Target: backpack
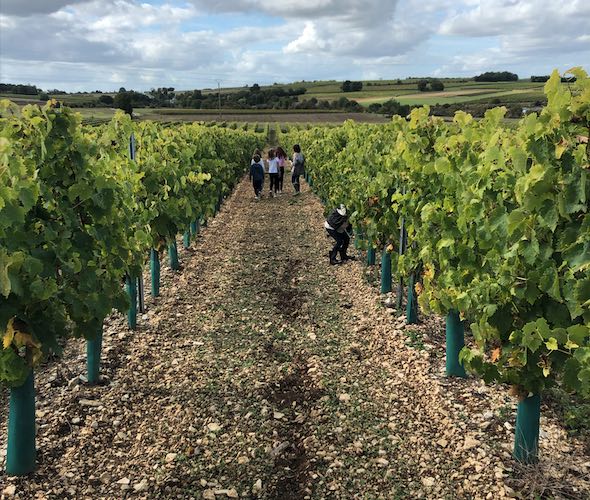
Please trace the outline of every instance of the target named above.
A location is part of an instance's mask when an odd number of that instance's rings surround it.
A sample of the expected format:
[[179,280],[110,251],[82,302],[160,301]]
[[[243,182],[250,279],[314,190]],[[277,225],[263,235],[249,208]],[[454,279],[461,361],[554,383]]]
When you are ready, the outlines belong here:
[[328,224],[335,230],[337,230],[344,224],[348,221],[347,215],[343,215],[339,214],[337,210],[335,209],[328,215],[327,220]]
[[262,163],[253,163],[250,168],[250,177],[255,181],[263,181],[264,177],[264,167],[260,164]]
[[299,152],[299,155],[300,159],[296,162],[294,163],[293,168],[295,175],[303,175],[305,166],[305,158],[303,154]]

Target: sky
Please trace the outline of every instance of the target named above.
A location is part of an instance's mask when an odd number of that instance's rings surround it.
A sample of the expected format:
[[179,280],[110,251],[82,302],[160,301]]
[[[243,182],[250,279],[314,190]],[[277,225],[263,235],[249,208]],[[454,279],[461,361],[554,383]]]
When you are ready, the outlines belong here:
[[356,80],[404,78],[410,76],[473,76],[486,71],[513,71],[523,78],[581,66],[590,72],[590,0],[186,0],[0,0],[0,81],[4,83],[28,83],[42,88],[72,91],[117,90],[121,87],[143,91],[158,87],[173,87],[178,90],[249,85],[321,80]]

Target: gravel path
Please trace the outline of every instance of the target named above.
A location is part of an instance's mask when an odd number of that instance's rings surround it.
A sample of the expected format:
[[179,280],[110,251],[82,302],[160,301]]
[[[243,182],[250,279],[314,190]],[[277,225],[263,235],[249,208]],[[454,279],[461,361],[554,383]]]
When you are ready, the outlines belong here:
[[[283,195],[256,201],[246,179],[189,249],[181,252],[182,271],[174,273],[163,265],[161,298],[146,300],[148,309],[135,332],[129,331],[123,318],[115,315],[106,322],[103,358],[104,385],[89,388],[76,377],[84,372],[84,343],[72,341],[61,360],[52,360],[37,373],[39,469],[30,479],[0,477],[2,495],[21,498],[266,498],[270,499],[335,498],[492,498],[548,492],[551,497],[590,498],[590,460],[581,443],[569,438],[548,412],[542,417],[541,462],[537,467],[518,468],[510,458],[516,404],[502,387],[486,387],[475,379],[453,380],[444,377],[444,337],[440,318],[429,318],[419,325],[405,325],[405,318],[384,305],[374,284],[376,276],[359,262],[331,268],[326,262],[330,244],[322,230],[322,206],[305,186],[302,196]],[[0,411],[0,424],[6,429],[7,403]],[[5,431],[0,437],[0,448],[5,450]]]

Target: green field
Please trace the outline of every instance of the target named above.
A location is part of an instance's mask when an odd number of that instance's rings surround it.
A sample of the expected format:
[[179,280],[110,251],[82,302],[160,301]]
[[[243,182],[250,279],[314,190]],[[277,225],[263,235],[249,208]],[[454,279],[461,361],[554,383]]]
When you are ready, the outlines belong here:
[[[445,87],[443,91],[432,91],[420,92],[417,88],[418,79],[394,80],[378,80],[364,81],[362,90],[355,92],[342,92],[340,81],[295,82],[288,84],[276,84],[268,86],[261,86],[262,89],[275,88],[293,88],[306,87],[306,93],[298,97],[300,101],[312,99],[334,101],[345,97],[367,107],[374,103],[383,103],[393,98],[401,103],[414,106],[425,105],[455,105],[464,103],[471,106],[482,105],[512,105],[525,107],[544,102],[543,88],[544,84],[523,80],[515,82],[477,82],[470,80],[457,78],[441,79]],[[349,118],[372,121],[371,117],[360,118],[369,114],[349,116],[345,113],[332,110],[284,109],[223,109],[221,121],[227,120],[243,122],[247,121],[274,122],[278,120],[273,116],[284,116],[284,122],[337,122]],[[159,121],[218,121],[218,111],[213,109],[153,108],[135,108],[134,115],[141,119],[151,119]],[[115,113],[112,108],[96,106],[99,93],[83,93],[50,96],[76,108],[82,113],[85,123],[100,123],[108,120]],[[42,103],[37,96],[12,94],[0,94],[0,98],[9,98],[19,105]],[[245,87],[223,88],[222,93],[243,91]],[[205,89],[203,93],[216,93],[218,89]]]
[[[278,84],[267,86],[261,86],[262,89],[281,87],[286,89],[291,88],[305,87],[308,91],[299,97],[300,101],[315,98],[319,100],[333,101],[345,97],[351,100],[355,100],[365,107],[373,103],[382,103],[393,98],[404,104],[416,105],[451,104],[466,102],[488,102],[500,98],[500,104],[505,104],[513,102],[533,102],[544,99],[543,92],[544,83],[531,82],[527,80],[522,80],[515,82],[480,82],[459,78],[441,79],[446,87],[443,92],[420,92],[417,88],[418,78],[402,80],[400,84],[395,80],[376,80],[364,81],[362,90],[354,92],[342,92],[341,87],[342,82],[338,81],[296,82],[285,84]],[[236,92],[244,90],[244,86],[230,89],[222,89],[222,92]],[[216,93],[217,89],[206,89],[203,93]]]
[[[238,110],[223,109],[221,119],[217,110],[184,109],[172,108],[135,108],[134,117],[140,120],[151,120],[163,122],[213,122],[224,123],[229,126],[233,121],[241,126],[247,123],[251,126],[256,123],[263,124],[269,123],[273,124],[279,121],[290,126],[306,124],[337,124],[349,119],[362,122],[383,123],[389,120],[381,115],[370,113],[354,113],[334,111],[306,110]],[[80,108],[76,110],[82,115],[83,123],[93,125],[99,124],[108,121],[114,114],[116,110],[109,108]]]
[[518,102],[521,95],[523,99],[533,101],[543,99],[543,83],[534,83],[526,81],[489,83],[485,82],[444,81],[445,85],[444,91],[438,92],[418,92],[416,83],[397,85],[388,83],[381,85],[365,85],[361,91],[344,93],[340,90],[339,85],[334,83],[329,85],[311,87],[301,99],[308,99],[314,97],[318,99],[336,100],[343,96],[356,101],[365,106],[375,103],[383,103],[390,99],[395,99],[404,104],[416,105],[451,104],[466,102],[485,102],[497,98],[503,103],[505,97],[507,102]]

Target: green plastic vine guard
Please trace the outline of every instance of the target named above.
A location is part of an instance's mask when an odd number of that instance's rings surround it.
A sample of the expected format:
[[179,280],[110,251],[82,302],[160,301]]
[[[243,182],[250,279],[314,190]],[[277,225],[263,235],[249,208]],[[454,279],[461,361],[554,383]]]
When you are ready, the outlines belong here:
[[197,235],[199,230],[198,227],[198,220],[194,220],[196,221],[191,222],[190,226],[190,230],[191,234],[193,237]]
[[374,266],[376,262],[376,251],[374,247],[369,247],[367,253],[367,265],[372,266]]
[[464,345],[464,330],[463,323],[460,319],[459,312],[455,310],[452,310],[448,312],[446,319],[446,375],[449,376],[466,377],[466,373],[464,367],[459,361],[459,354]]
[[22,386],[11,388],[9,408],[8,434],[6,464],[6,475],[11,476],[21,476],[34,471],[36,463],[36,457],[35,436],[36,432],[35,421],[35,399],[34,374],[32,370]]
[[518,403],[517,412],[514,448],[513,455],[520,463],[531,464],[538,462],[539,425],[540,421],[540,406],[541,398],[539,393],[526,398]]
[[183,234],[183,245],[185,249],[186,249],[190,248],[191,238],[191,236],[190,229]]
[[127,291],[130,301],[130,307],[128,313],[128,324],[131,329],[136,329],[137,323],[137,279],[127,276],[126,282],[127,284]]
[[160,264],[159,253],[156,249],[152,248],[150,252],[150,260],[151,282],[151,292],[153,298],[159,296],[160,284]]
[[392,288],[391,262],[391,256],[385,247],[382,252],[381,267],[381,294],[391,292]]
[[406,314],[407,324],[414,324],[418,323],[417,307],[417,303],[415,289],[415,274],[411,273],[408,285],[407,294]]
[[180,268],[178,257],[178,254],[176,241],[175,241],[169,244],[169,262],[171,269],[175,270],[179,270]]
[[95,339],[87,340],[87,375],[88,383],[95,384],[100,381],[100,361],[103,335],[102,328],[102,323]]

